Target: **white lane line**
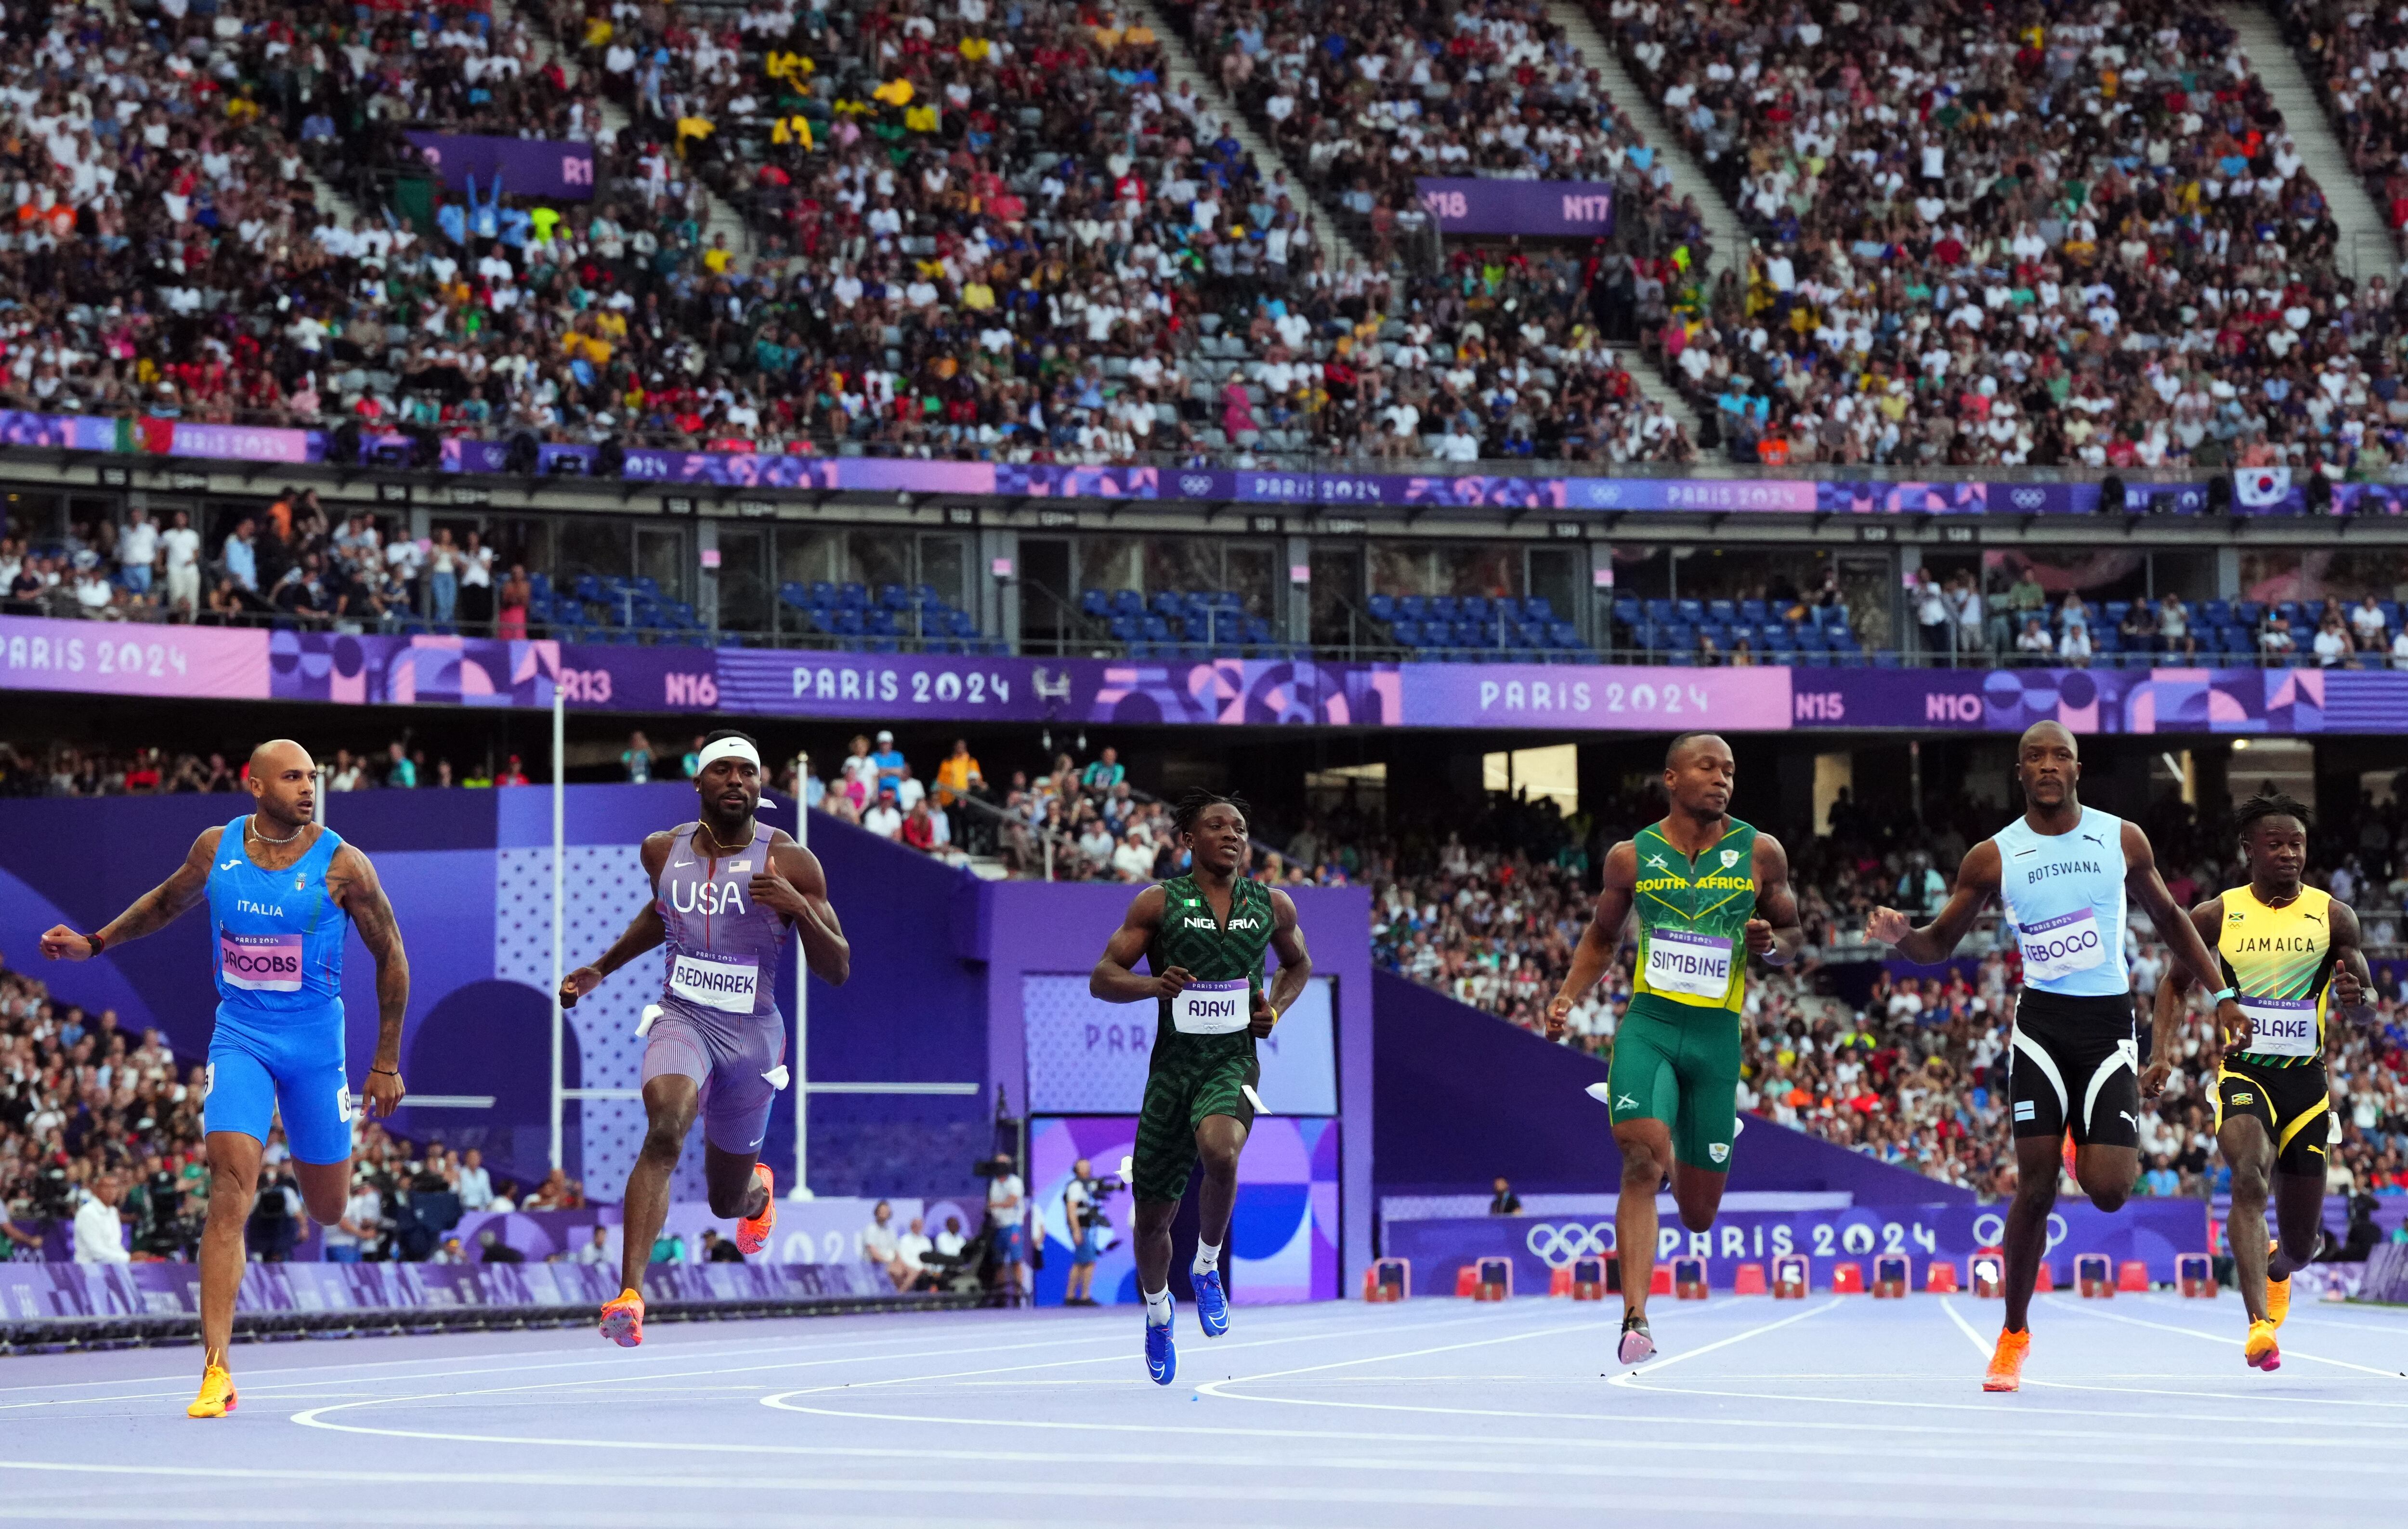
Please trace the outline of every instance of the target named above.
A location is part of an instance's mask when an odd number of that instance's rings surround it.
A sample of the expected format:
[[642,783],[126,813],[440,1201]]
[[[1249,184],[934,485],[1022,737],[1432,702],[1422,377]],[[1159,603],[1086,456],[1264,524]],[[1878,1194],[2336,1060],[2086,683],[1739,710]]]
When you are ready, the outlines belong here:
[[[1764,1473],[1783,1490],[1776,1497],[1716,1494],[1696,1489],[1658,1496],[1616,1491],[1612,1499],[1620,1511],[1672,1518],[1726,1515],[1735,1520],[1878,1520],[1927,1525],[1942,1511],[1950,1521],[2027,1525],[2034,1508],[2030,1501],[1989,1502],[1977,1495],[1951,1495],[1944,1510],[1935,1503],[1904,1501],[1891,1489],[1861,1500],[1798,1494],[1795,1473]],[[21,1462],[0,1469],[59,1472],[82,1476],[125,1476],[331,1484],[562,1488],[615,1491],[649,1487],[686,1494],[713,1482],[693,1476],[595,1475],[591,1473],[315,1470],[253,1466],[211,1468]],[[1217,1474],[1210,1490],[1214,1497],[1268,1504],[1552,1510],[1593,1515],[1600,1503],[1594,1487],[1576,1491],[1452,1490],[1428,1486],[1282,1486],[1232,1473]],[[2186,1502],[2172,1508],[2068,1502],[2047,1505],[2051,1523],[2136,1529],[2259,1529],[2263,1509],[2223,1515]],[[1058,1476],[1026,1482],[981,1479],[975,1485],[981,1496],[1158,1502],[1165,1489],[1158,1476],[1111,1483]],[[748,1478],[749,1488],[921,1497],[944,1484],[922,1473],[905,1478]],[[548,1514],[539,1520],[523,1512],[504,1522],[573,1523],[595,1522],[582,1512]],[[1868,1470],[1866,1482],[1885,1487],[1896,1478]],[[1995,1483],[1994,1471],[1965,1479]]]
[[[500,1398],[609,1383],[603,1378],[592,1380],[563,1381],[381,1397],[309,1409],[294,1415],[290,1421],[301,1426],[361,1435],[476,1443],[499,1442],[550,1448],[581,1447],[606,1449],[718,1449],[737,1446],[690,1445],[640,1440],[527,1438],[505,1439],[490,1434],[462,1434],[326,1421],[325,1414],[356,1408],[436,1400],[453,1402],[469,1397]],[[919,1377],[874,1379],[847,1384],[806,1387],[781,1393],[787,1396],[898,1384],[915,1380],[954,1379],[1111,1362],[1127,1362],[1126,1332],[1096,1336],[1092,1341],[1113,1341],[1117,1349],[1111,1354]],[[1360,1329],[1331,1324],[1282,1337],[1267,1337],[1228,1345],[1223,1350],[1275,1347],[1359,1335]],[[630,1377],[640,1381],[817,1367],[815,1362],[798,1362]],[[945,1353],[926,1350],[896,1358],[949,1357],[965,1352],[1005,1351],[1048,1347],[1042,1343],[1024,1343]],[[1496,1319],[1484,1315],[1412,1324],[1426,1329]]]
[[1677,1364],[1790,1326],[1840,1306],[1843,1298],[1836,1296],[1822,1306],[1807,1308],[1768,1323],[1762,1324],[1698,1348],[1645,1363],[1623,1374],[1610,1378],[1609,1383],[1619,1387],[1645,1389],[1640,1382],[1640,1377],[1652,1374]]
[[1985,1339],[1971,1325],[1957,1308],[1956,1297],[1943,1295],[1939,1298],[1942,1308],[1973,1346],[1986,1364],[1994,1350],[1994,1340]]
[[[2146,1320],[2103,1309],[2095,1302],[2053,1301],[2052,1307],[2079,1311],[2087,1316],[2176,1334],[2233,1348],[2243,1347],[2245,1339],[2207,1332],[2187,1325]],[[2400,1369],[2367,1365],[2284,1347],[2282,1351],[2284,1360],[2300,1359],[2391,1379],[2408,1379],[2408,1373]]]

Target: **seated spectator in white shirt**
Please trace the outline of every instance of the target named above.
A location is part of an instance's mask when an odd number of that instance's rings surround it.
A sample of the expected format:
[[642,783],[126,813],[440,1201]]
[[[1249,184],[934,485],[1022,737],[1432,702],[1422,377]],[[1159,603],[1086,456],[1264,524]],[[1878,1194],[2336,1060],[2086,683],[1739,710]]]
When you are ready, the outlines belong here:
[[862,1257],[885,1271],[898,1289],[907,1282],[898,1261],[898,1235],[893,1224],[891,1203],[881,1199],[873,1208],[873,1222],[861,1234]]
[[1154,850],[1141,826],[1132,824],[1118,846],[1112,850],[1111,862],[1112,868],[1122,880],[1131,882],[1151,881],[1154,858]]
[[925,785],[913,776],[910,764],[901,765],[899,777],[893,788],[897,807],[908,815],[913,805],[925,797]]
[[896,1265],[905,1272],[897,1278],[898,1288],[910,1288],[922,1275],[925,1258],[934,1249],[934,1241],[924,1235],[923,1220],[915,1218],[910,1222],[909,1231],[896,1239]]
[[881,789],[874,803],[862,816],[861,824],[867,830],[891,840],[898,838],[905,814],[897,807],[895,792],[891,789]]
[[2381,651],[2386,647],[2387,621],[2375,596],[2370,593],[2364,596],[2360,604],[2351,609],[2349,622],[2360,650]]
[[608,1227],[597,1223],[590,1242],[578,1248],[570,1257],[570,1262],[577,1265],[608,1265],[617,1263],[608,1247]]
[[494,1194],[488,1171],[482,1166],[480,1150],[472,1147],[466,1151],[458,1174],[456,1189],[463,1211],[478,1211],[494,1208]]
[[2056,645],[2039,616],[2027,617],[2023,633],[2017,638],[2016,647],[2019,652],[2040,659],[2043,659],[2055,656]]
[[2392,667],[2397,670],[2408,670],[2408,625],[2403,625],[2402,630],[2394,635],[2390,647]]
[[1077,841],[1079,850],[1088,862],[1092,870],[1097,873],[1104,871],[1111,862],[1115,847],[1115,842],[1109,828],[1100,818],[1089,818]]
[[2073,624],[2068,626],[2058,646],[2058,657],[2073,666],[2086,667],[2094,651],[2087,624]]
[[2320,626],[2314,640],[2314,651],[2320,667],[2348,666],[2354,646],[2338,615],[2327,617]]
[[934,1250],[939,1255],[949,1259],[958,1257],[967,1244],[958,1216],[948,1216],[944,1230],[937,1234],[933,1240]]
[[123,1223],[117,1207],[123,1192],[123,1179],[112,1169],[95,1178],[78,1207],[73,1223],[74,1258],[76,1263],[91,1265],[128,1264],[132,1261],[124,1245]]

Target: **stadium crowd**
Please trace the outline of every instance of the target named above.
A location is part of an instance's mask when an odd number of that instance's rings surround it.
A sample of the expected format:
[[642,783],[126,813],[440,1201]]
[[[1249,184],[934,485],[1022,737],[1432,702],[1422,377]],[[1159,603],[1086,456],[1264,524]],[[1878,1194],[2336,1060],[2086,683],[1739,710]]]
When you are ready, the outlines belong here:
[[1936,0],[1895,7],[1606,0],[1600,19],[1693,151],[1736,203],[1756,241],[1746,260],[1663,328],[1662,353],[1745,460],[2205,467],[2286,463],[2332,475],[2377,470],[2400,459],[2408,403],[2400,393],[2404,332],[2386,251],[2373,272],[2344,273],[2325,196],[2222,16],[2170,0],[2025,1],[1988,12],[1978,30]]
[[[0,961],[0,1258],[41,1259],[40,1222],[73,1222],[75,1257],[81,1262],[119,1263],[136,1259],[193,1259],[210,1196],[200,1111],[208,1077],[200,1062],[177,1056],[155,1028],[131,1035],[113,1010],[92,1011],[54,1000],[44,982]],[[577,1208],[584,1204],[582,1185],[559,1174],[524,1190],[485,1168],[480,1151],[410,1143],[371,1121],[357,1125],[353,1193],[340,1222],[315,1230],[327,1259],[462,1262],[467,1255],[448,1234],[465,1211]],[[280,1126],[266,1144],[261,1186],[247,1230],[251,1251],[265,1261],[283,1261],[309,1233]]]

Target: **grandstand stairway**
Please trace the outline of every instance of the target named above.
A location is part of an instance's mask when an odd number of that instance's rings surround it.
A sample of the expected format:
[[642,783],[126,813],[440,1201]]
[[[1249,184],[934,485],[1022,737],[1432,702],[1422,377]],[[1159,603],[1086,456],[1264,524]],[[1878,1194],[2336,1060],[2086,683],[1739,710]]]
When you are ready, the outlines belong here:
[[2272,12],[2258,0],[2236,0],[2221,8],[2226,20],[2234,27],[2254,71],[2283,116],[2306,169],[2323,189],[2340,235],[2337,263],[2343,272],[2362,281],[2378,275],[2393,278],[2401,266],[2400,250],[2373,197],[2339,140],[2324,105]]
[[[1662,117],[1656,104],[1624,65],[1619,55],[1578,0],[1548,0],[1547,14],[1588,64],[1597,68],[1606,93],[1647,136],[1648,142],[1670,172],[1674,192],[1694,201],[1702,211],[1716,257],[1709,271],[1736,261],[1744,273],[1743,252],[1749,242],[1735,209],[1721,194]],[[1685,426],[1693,441],[1701,428],[1701,420],[1688,400],[1658,368],[1645,364],[1634,350],[1630,357],[1629,372],[1643,395],[1658,404]]]
[[1134,11],[1156,36],[1163,46],[1167,78],[1161,82],[1167,102],[1172,86],[1190,82],[1197,93],[1225,122],[1267,178],[1274,169],[1288,169],[1296,204],[1317,247],[1326,253],[1333,273],[1352,263],[1369,269],[1371,263],[1366,250],[1336,221],[1307,183],[1251,122],[1212,75],[1200,66],[1184,35],[1149,0],[1135,0]]
[[[756,254],[756,242],[750,223],[698,177],[689,177],[688,183],[705,198],[705,213],[700,233],[700,244],[709,248],[714,235],[725,235],[727,248],[743,255]],[[512,0],[490,0],[494,23],[503,26],[522,20],[542,60],[558,62],[564,73],[574,79],[583,73],[580,60],[548,27],[539,6],[522,16]],[[635,133],[635,127],[629,113],[619,104],[597,93],[596,96],[604,124],[622,136]]]

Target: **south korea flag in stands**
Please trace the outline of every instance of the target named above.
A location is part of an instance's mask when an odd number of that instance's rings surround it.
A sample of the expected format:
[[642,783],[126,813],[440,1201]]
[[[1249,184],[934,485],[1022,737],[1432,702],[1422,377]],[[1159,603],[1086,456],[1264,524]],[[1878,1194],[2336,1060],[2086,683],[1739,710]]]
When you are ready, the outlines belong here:
[[2234,475],[2235,499],[2243,506],[2261,507],[2278,504],[2286,498],[2291,489],[2291,472],[2288,466],[2268,466],[2237,470]]

